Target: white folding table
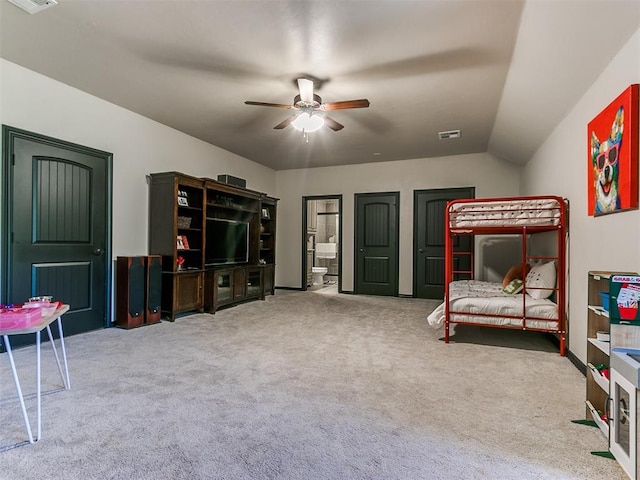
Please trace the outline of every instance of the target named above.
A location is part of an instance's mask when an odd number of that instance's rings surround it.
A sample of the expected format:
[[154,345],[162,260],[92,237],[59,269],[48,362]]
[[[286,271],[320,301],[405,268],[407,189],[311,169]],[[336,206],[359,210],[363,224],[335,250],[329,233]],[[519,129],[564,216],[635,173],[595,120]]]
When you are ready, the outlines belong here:
[[[69,305],[62,305],[53,313],[47,316],[43,316],[41,320],[25,328],[0,329],[0,335],[2,335],[7,352],[15,384],[21,407],[29,442],[33,444],[41,438],[41,357],[40,352],[41,348],[41,332],[46,328],[50,340],[57,364],[60,375],[65,389],[70,389],[70,380],[63,334],[61,316],[69,310]],[[34,438],[32,434],[31,426],[25,405],[24,398],[17,373],[10,343],[10,337],[14,335],[27,334],[30,333],[36,333],[36,367],[37,427],[37,436]],[[61,348],[64,366],[64,374],[50,326],[55,320],[58,324],[59,340]]]

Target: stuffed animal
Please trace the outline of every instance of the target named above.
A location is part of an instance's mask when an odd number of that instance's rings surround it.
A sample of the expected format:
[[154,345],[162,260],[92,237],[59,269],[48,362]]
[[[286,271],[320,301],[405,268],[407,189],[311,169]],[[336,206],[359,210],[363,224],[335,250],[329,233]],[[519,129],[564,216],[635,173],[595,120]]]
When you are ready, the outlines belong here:
[[527,263],[524,264],[524,274],[523,271],[523,263],[518,263],[510,268],[505,275],[502,284],[503,288],[507,286],[512,280],[518,279],[523,280],[529,272],[532,267]]

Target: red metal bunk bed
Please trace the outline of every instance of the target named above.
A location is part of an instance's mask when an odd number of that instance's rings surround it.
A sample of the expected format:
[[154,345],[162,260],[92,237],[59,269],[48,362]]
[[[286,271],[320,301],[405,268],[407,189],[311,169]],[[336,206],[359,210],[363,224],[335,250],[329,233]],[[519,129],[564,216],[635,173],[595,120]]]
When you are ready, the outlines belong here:
[[[444,315],[445,343],[449,342],[451,324],[468,324],[554,333],[559,337],[560,353],[564,357],[566,349],[566,306],[567,302],[566,279],[566,263],[568,232],[568,205],[567,200],[557,196],[530,196],[481,199],[462,199],[449,201],[446,211],[445,255],[445,299],[449,299],[429,316],[429,322],[434,325],[441,321]],[[493,283],[474,280],[474,264],[473,251],[458,251],[456,238],[465,235],[516,235],[520,237],[522,253],[522,268],[533,262],[538,262],[536,269],[555,267],[554,284],[541,286],[535,282],[536,276],[530,278],[524,273],[519,274],[524,285],[522,291],[516,294],[504,293],[502,283]],[[556,253],[548,256],[531,255],[528,249],[532,234],[555,232]],[[466,256],[469,267],[455,269],[456,261]],[[465,276],[469,280],[459,280]]]

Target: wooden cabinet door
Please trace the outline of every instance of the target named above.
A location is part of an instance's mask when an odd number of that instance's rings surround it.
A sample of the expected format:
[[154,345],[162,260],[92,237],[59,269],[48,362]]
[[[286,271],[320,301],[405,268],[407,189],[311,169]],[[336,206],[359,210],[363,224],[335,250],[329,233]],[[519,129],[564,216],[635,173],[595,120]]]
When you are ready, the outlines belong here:
[[234,270],[228,269],[230,270],[219,270],[215,271],[213,288],[215,301],[215,310],[221,305],[224,305],[230,303],[234,300]]
[[260,267],[255,268],[246,268],[247,275],[246,280],[246,298],[259,298],[264,299],[264,285],[263,278],[264,268]]
[[174,307],[175,311],[184,311],[203,308],[203,276],[201,272],[189,273],[188,272],[175,275],[175,290]]
[[275,274],[275,265],[266,265],[264,268],[264,276],[263,280],[264,286],[264,295],[273,295],[274,293],[275,282],[274,278]]
[[241,300],[245,298],[246,292],[246,270],[243,268],[239,268],[234,270],[233,281],[233,296],[234,300]]

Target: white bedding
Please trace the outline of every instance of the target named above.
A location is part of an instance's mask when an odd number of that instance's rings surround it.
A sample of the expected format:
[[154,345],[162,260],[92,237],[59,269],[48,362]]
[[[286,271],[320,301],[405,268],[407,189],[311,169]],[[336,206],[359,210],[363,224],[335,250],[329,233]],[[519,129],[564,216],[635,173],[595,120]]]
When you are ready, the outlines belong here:
[[519,199],[515,200],[480,202],[469,202],[453,203],[450,208],[450,228],[463,228],[483,226],[521,226],[558,225],[562,207],[556,199]]
[[[556,304],[548,299],[535,299],[526,294],[526,316],[541,318],[534,320],[526,320],[525,326],[521,318],[502,317],[502,315],[522,316],[523,304],[522,294],[511,295],[503,293],[501,283],[469,280],[451,282],[450,288],[450,312],[460,312],[451,314],[450,322],[478,323],[553,330],[558,328],[558,309]],[[429,324],[437,329],[445,323],[445,304],[443,301],[428,317]],[[467,315],[464,313],[482,313],[496,316],[479,316]]]

